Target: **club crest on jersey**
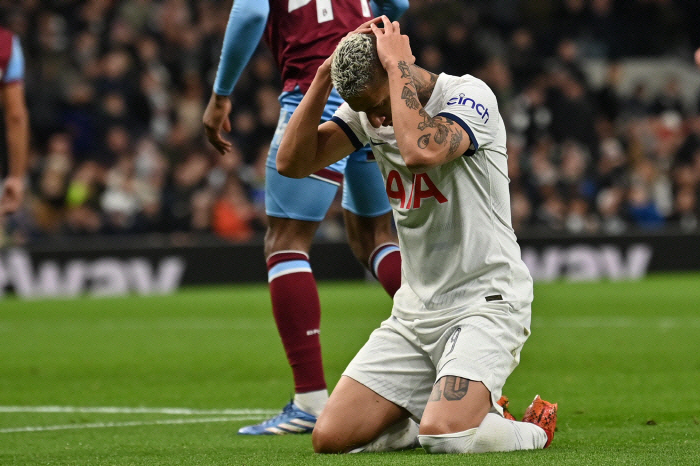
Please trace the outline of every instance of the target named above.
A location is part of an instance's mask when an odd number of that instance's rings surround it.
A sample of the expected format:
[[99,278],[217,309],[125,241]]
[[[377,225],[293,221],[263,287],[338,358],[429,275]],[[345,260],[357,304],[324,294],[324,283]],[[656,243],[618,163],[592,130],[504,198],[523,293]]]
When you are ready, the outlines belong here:
[[475,109],[478,114],[484,121],[484,123],[488,122],[490,117],[488,113],[488,109],[482,104],[476,102],[472,97],[467,97],[464,93],[460,93],[459,95],[450,99],[447,103],[448,106],[457,105],[465,106],[469,106],[473,109]]

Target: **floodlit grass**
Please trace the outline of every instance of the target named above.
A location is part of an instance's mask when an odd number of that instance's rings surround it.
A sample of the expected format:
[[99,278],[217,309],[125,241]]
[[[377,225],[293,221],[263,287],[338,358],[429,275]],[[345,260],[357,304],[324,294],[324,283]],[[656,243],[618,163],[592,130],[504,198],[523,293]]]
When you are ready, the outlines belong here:
[[[235,435],[236,429],[284,406],[293,392],[291,377],[270,312],[267,288],[263,285],[189,289],[167,297],[24,301],[8,298],[0,302],[0,465],[448,465],[633,465],[700,465],[700,278],[698,274],[654,276],[638,282],[560,283],[536,285],[531,337],[522,353],[522,361],[504,388],[518,417],[536,393],[560,405],[558,430],[550,450],[460,457],[427,455],[421,450],[400,453],[333,456],[313,455],[309,436],[249,438]],[[327,378],[331,386],[372,329],[390,312],[390,300],[375,283],[323,283],[319,286],[324,308],[322,337]]]

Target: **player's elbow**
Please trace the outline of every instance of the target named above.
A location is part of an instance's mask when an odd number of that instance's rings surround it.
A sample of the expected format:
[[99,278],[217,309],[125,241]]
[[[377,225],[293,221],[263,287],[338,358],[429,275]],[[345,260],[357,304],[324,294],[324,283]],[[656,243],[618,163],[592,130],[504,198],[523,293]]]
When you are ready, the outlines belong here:
[[408,170],[415,174],[421,173],[425,172],[434,166],[431,158],[426,155],[423,151],[412,151],[404,154],[402,151],[402,156]]
[[281,167],[278,165],[277,169],[278,173],[286,177],[291,178],[299,179],[303,178],[308,175],[300,170],[289,167]]
[[243,20],[248,27],[257,27],[266,25],[269,14],[269,2],[257,1],[259,2],[237,2],[241,4],[234,3],[231,11],[231,15]]
[[[268,14],[264,11],[254,11],[249,20],[248,24],[252,27],[264,27],[267,22]],[[259,3],[264,3],[263,1]]]
[[429,170],[432,166],[425,164],[408,164],[407,162],[407,167],[410,172],[414,174],[417,174],[424,173]]
[[296,166],[292,162],[289,158],[285,157],[280,157],[278,153],[276,164],[278,173],[286,177],[293,178],[303,178],[309,174],[303,172],[302,167]]

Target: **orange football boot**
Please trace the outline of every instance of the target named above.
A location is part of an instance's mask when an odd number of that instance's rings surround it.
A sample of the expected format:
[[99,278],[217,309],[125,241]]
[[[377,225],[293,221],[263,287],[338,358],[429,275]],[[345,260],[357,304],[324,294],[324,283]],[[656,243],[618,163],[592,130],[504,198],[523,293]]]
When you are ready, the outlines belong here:
[[524,414],[522,421],[532,423],[542,428],[545,432],[547,436],[547,441],[544,447],[545,448],[549,447],[553,439],[556,426],[558,403],[550,403],[542,399],[537,394],[533,401]]
[[508,409],[509,401],[507,397],[503,396],[498,400],[497,404],[503,408],[503,418],[511,420],[516,422],[516,418],[510,413]]

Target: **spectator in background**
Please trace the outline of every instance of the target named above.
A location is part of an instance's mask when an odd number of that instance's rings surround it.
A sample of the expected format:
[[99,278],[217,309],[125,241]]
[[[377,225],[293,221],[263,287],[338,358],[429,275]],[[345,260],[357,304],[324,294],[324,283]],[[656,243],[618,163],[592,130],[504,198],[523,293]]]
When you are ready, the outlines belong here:
[[681,231],[688,232],[693,232],[698,228],[699,220],[697,205],[697,190],[690,188],[684,188],[679,190],[675,197],[674,209],[673,214],[670,218],[673,221],[677,223]]
[[212,229],[222,237],[226,238],[235,242],[242,242],[250,240],[253,234],[253,222],[260,219],[256,219],[256,210],[246,196],[242,184],[237,178],[230,177],[225,185],[222,194],[216,202],[213,209]]
[[3,107],[5,127],[7,172],[2,184],[2,190],[0,194],[0,216],[15,212],[21,207],[24,197],[29,148],[29,116],[25,100],[24,79],[24,58],[22,48],[18,37],[7,29],[0,28],[0,90]]
[[30,198],[30,209],[33,220],[29,226],[31,235],[52,234],[58,234],[62,232],[64,227],[66,211],[66,199],[70,177],[74,169],[74,160],[73,149],[70,136],[64,133],[58,133],[51,136],[49,140],[46,153],[40,159],[34,175],[35,181],[35,188]]
[[507,52],[508,62],[514,82],[515,89],[519,92],[522,91],[526,84],[531,82],[542,73],[544,66],[544,60],[537,48],[536,42],[532,29],[522,26],[512,32],[509,39]]
[[81,163],[77,168],[69,184],[66,192],[65,205],[67,215],[63,231],[73,234],[94,234],[102,232],[104,227],[104,221],[100,207],[100,197],[104,187],[105,169],[96,162],[88,160]]
[[166,193],[165,205],[164,205],[166,221],[168,222],[168,231],[188,231],[190,227],[192,218],[191,203],[191,197],[199,191],[207,188],[207,178],[211,165],[210,157],[200,150],[191,149],[174,168],[171,180],[165,189]]
[[652,114],[661,115],[668,112],[675,113],[680,117],[685,115],[686,113],[683,96],[682,96],[680,83],[677,76],[669,76],[665,81],[661,89],[656,95],[652,103],[651,108]]
[[616,235],[624,233],[628,227],[625,214],[623,210],[625,190],[621,187],[617,186],[600,190],[596,198],[597,211],[599,212],[601,224],[600,232],[607,235]]

